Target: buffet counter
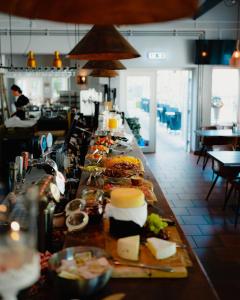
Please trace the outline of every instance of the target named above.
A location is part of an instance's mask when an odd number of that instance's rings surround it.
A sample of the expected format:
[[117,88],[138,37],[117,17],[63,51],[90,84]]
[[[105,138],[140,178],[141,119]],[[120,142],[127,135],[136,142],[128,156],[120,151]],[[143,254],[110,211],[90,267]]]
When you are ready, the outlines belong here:
[[[149,212],[156,212],[163,217],[174,221],[174,225],[170,229],[171,234],[183,249],[177,250],[179,254],[185,262],[179,265],[173,260],[167,260],[167,264],[173,264],[174,273],[148,271],[146,272],[130,272],[136,269],[126,267],[122,269],[115,269],[112,277],[105,287],[93,296],[85,297],[80,299],[88,299],[99,300],[113,294],[122,293],[125,295],[123,299],[129,300],[136,298],[139,300],[164,298],[162,299],[195,300],[210,300],[219,299],[211,283],[200,262],[189,245],[184,234],[177,222],[165,198],[157,181],[153,175],[140,148],[133,142],[130,150],[126,155],[136,157],[142,161],[144,170],[144,179],[152,183],[154,194],[156,197],[148,206]],[[78,246],[90,246],[99,247],[111,252],[112,239],[109,235],[109,224],[104,217],[102,222],[95,224],[88,224],[83,230],[75,232],[67,232],[65,237],[64,248]],[[47,286],[43,286],[34,296],[30,297],[22,296],[21,299],[72,299],[72,297],[68,298],[56,287],[52,284],[48,282]],[[79,198],[83,190],[92,186],[86,186],[87,178],[83,175],[80,182],[76,197]],[[116,300],[122,298],[112,298]]]
[[[127,154],[138,158],[143,162],[145,171],[143,177],[153,183],[154,190],[157,200],[154,205],[150,207],[150,211],[157,211],[160,215],[174,220],[176,225],[176,229],[180,237],[182,243],[187,246],[187,250],[190,260],[189,266],[187,269],[187,273],[186,278],[112,278],[104,289],[95,297],[92,299],[102,299],[109,294],[118,293],[125,293],[125,300],[137,298],[139,300],[164,298],[169,299],[187,300],[218,299],[218,297],[211,283],[200,262],[190,247],[184,234],[177,222],[169,205],[157,181],[152,173],[140,148],[134,142],[132,151]],[[81,245],[90,245],[94,246],[105,247],[106,243],[103,232],[104,228],[97,226],[89,228],[86,228],[87,231],[77,236],[73,235],[67,235],[65,247]],[[82,180],[79,187],[77,195],[78,197],[80,195],[81,191],[85,186],[85,180]]]

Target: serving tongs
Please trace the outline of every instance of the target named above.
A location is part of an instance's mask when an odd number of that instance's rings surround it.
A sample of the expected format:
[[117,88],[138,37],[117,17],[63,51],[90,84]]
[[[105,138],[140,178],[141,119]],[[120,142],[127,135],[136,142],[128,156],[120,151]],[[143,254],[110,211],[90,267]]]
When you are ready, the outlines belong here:
[[173,272],[174,270],[174,269],[168,266],[162,265],[151,265],[140,263],[128,262],[124,262],[116,260],[113,260],[113,264],[115,265],[119,265],[131,267],[140,268],[148,269],[157,270],[165,272]]
[[97,185],[98,187],[98,180],[97,180],[103,172],[103,170],[99,170],[101,171],[98,171],[90,173],[89,177],[86,183],[86,185],[90,185],[93,177],[93,179],[94,179],[96,187]]

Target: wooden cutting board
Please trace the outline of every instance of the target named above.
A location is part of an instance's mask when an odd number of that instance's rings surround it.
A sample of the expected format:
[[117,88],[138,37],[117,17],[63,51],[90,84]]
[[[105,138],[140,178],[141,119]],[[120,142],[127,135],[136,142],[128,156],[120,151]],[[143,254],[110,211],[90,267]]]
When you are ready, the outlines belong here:
[[[114,266],[112,277],[115,278],[185,278],[188,274],[187,267],[190,267],[192,264],[186,249],[177,248],[177,253],[173,256],[163,260],[156,260],[155,258],[148,249],[145,245],[140,245],[140,256],[137,262],[146,264],[163,266],[167,266],[171,267],[175,271],[171,272],[165,272],[157,270],[139,268],[135,267],[123,266]],[[130,262],[120,258],[117,253],[117,239],[115,239],[109,235],[109,223],[106,218],[104,221],[105,247],[105,249],[113,258],[123,262]],[[182,243],[176,228],[173,226],[169,228],[170,240]]]
[[[113,185],[112,189],[119,187],[128,187],[137,188],[141,190],[142,190],[145,195],[145,198],[148,204],[153,205],[157,202],[157,199],[155,194],[153,190],[153,185],[150,180],[142,179],[142,184],[138,186],[134,185],[132,185],[131,180],[132,179],[126,178],[125,178],[121,180],[119,178],[119,182],[114,183],[111,185]],[[107,191],[109,191],[108,189]]]

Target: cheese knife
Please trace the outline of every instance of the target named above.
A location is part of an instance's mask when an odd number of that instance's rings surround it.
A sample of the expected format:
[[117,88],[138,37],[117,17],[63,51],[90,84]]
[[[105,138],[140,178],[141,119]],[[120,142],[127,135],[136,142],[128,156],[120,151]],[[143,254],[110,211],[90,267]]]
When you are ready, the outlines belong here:
[[168,266],[161,265],[163,266],[157,265],[150,265],[141,263],[127,262],[123,262],[115,260],[112,262],[116,265],[120,265],[132,267],[141,268],[157,270],[165,272],[173,272],[174,270],[174,269]]

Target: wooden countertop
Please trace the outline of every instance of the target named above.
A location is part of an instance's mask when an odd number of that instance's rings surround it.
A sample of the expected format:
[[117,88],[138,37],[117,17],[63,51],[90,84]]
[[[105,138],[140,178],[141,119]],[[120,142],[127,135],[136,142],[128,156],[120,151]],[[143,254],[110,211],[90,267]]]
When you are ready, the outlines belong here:
[[[131,299],[146,300],[163,299],[194,300],[206,300],[219,299],[211,283],[200,262],[189,246],[188,251],[194,267],[188,269],[189,274],[187,278],[179,279],[152,279],[135,279],[123,278],[111,279],[105,289],[96,296],[90,299],[101,299],[110,294],[122,292],[126,294],[125,300]],[[154,186],[154,191],[157,197],[158,201],[155,205],[161,215],[168,217],[173,217],[173,213],[164,196],[159,185],[147,164],[145,157],[140,149],[137,145],[133,145],[133,151],[127,154],[137,157],[141,159],[145,168],[145,175],[144,177],[152,182]],[[98,226],[89,229],[89,234],[79,235],[77,240],[75,236],[68,235],[66,241],[66,246],[74,246],[87,243],[93,246],[100,245],[104,246],[104,241],[99,240],[101,237],[102,228]],[[176,220],[177,228],[184,243],[188,245],[186,238]],[[83,187],[80,183],[78,195]]]
[[[219,299],[211,283],[200,262],[190,247],[188,247],[188,252],[194,266],[188,269],[188,277],[179,279],[147,278],[149,279],[112,278],[103,290],[97,293],[97,295],[86,298],[93,300],[99,300],[109,295],[117,293],[126,293],[124,300],[131,300],[135,299],[140,300],[153,300],[157,299],[176,300],[214,300]],[[82,232],[71,234],[67,234],[65,242],[66,247],[88,244],[90,246],[104,246],[104,241],[101,240],[103,228],[99,225],[95,226],[92,225],[85,228]],[[147,164],[144,155],[138,146],[134,144],[133,151],[128,154],[140,158],[143,162],[145,169],[145,178],[153,182],[154,190],[158,200],[156,207],[161,215],[173,217],[173,213],[166,200],[157,181],[156,180]],[[43,299],[47,300],[54,299],[66,299],[51,287],[43,289],[34,297],[22,298],[20,299],[38,300]],[[176,220],[176,225],[179,232],[184,243],[188,245],[186,238]],[[77,193],[78,195],[83,187],[81,182]]]

